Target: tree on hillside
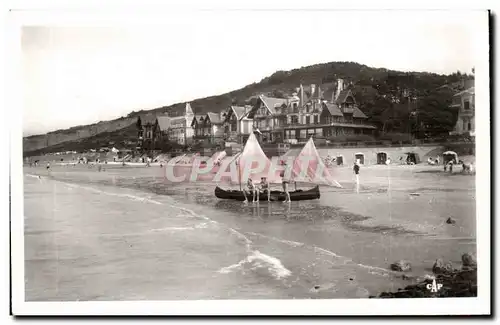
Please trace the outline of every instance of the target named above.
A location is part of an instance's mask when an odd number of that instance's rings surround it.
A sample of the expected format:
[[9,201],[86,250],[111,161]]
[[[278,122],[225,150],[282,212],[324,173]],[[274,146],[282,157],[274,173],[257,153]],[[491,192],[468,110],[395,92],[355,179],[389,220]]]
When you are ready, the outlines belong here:
[[140,116],[138,116],[136,124],[136,127],[138,130],[142,129],[142,122]]
[[429,137],[447,135],[454,127],[457,119],[458,109],[450,106],[451,104],[452,93],[447,89],[442,89],[442,90],[434,92],[420,99],[418,102],[417,108],[414,115],[415,117],[415,125],[418,129],[413,131],[418,134],[419,137]]

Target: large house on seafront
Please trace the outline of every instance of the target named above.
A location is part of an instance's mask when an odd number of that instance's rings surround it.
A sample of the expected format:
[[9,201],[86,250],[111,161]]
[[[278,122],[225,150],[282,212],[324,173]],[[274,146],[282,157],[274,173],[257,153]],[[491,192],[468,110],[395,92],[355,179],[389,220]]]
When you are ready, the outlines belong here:
[[359,109],[351,89],[346,87],[343,79],[338,79],[336,87],[326,92],[321,91],[321,86],[311,85],[307,92],[302,84],[291,96],[284,98],[277,98],[261,95],[245,117],[253,120],[253,131],[259,133],[262,142],[266,143],[277,142],[291,142],[304,141],[311,136],[330,138],[343,135],[366,134],[373,134],[375,127],[366,122],[368,117]]
[[225,112],[217,113],[210,112],[203,115],[195,115],[192,120],[191,125],[194,131],[193,139],[198,142],[200,141],[204,142],[205,141],[211,144],[221,144],[224,140],[224,131],[223,124]]
[[150,113],[144,116],[138,118],[137,128],[138,126],[138,143],[137,147],[146,150],[154,150],[159,149],[162,143],[167,140],[182,145],[189,145],[193,139],[194,131],[191,126],[193,113],[190,104],[186,103],[184,115],[176,117],[170,117],[166,115],[161,115],[157,116]]
[[147,115],[142,118],[138,118],[138,123],[136,124],[138,128],[138,142],[137,147],[143,149],[149,150],[153,150],[158,149],[162,142],[168,139],[168,132],[170,125],[170,121],[168,116],[161,116]]
[[473,79],[463,81],[463,90],[458,92],[453,96],[451,108],[452,107],[458,108],[458,112],[457,121],[455,125],[454,129],[450,134],[467,134],[475,137],[475,94],[474,79]]
[[247,104],[246,106],[231,106],[225,111],[223,115],[224,119],[223,118],[224,137],[226,142],[245,143],[248,138],[253,131],[253,120],[246,114],[253,108]]
[[192,143],[194,134],[194,130],[191,125],[195,115],[191,107],[190,103],[186,103],[185,108],[184,114],[180,116],[174,117],[169,117],[169,123],[168,136],[169,140],[176,143],[180,145],[188,145]]

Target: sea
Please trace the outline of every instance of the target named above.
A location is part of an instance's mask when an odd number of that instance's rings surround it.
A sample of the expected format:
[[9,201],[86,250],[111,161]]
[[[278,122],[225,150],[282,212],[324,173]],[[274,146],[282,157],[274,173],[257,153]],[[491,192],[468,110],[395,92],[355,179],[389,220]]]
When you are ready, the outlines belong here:
[[[168,183],[159,167],[137,167],[107,166],[102,170],[85,166],[54,166],[50,172],[41,167],[24,167],[25,291],[26,301],[104,301],[149,300],[252,299],[306,299],[365,298],[406,286],[432,273],[433,262],[440,257],[459,266],[462,253],[476,251],[475,180],[473,176],[444,174],[440,168],[406,166],[365,168],[361,170],[361,188],[355,188],[351,169],[338,169],[334,173],[344,188],[321,187],[321,199],[288,203],[276,202],[245,203],[215,198],[214,193],[215,184],[208,182]],[[391,270],[390,264],[403,259],[411,262],[412,270],[404,273]],[[451,226],[444,221],[450,216],[457,222]],[[308,184],[300,184],[300,188],[307,188]]]

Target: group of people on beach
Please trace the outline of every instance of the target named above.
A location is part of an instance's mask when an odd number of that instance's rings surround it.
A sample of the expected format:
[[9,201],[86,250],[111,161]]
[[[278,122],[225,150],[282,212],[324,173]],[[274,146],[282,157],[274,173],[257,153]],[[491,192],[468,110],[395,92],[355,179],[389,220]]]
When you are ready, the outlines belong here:
[[[259,202],[259,198],[261,193],[267,193],[267,201],[270,202],[271,200],[271,192],[269,184],[266,177],[261,177],[261,181],[259,184],[255,184],[253,180],[249,177],[247,181],[246,187],[243,191],[245,198],[244,203],[248,202],[247,194],[252,196],[253,202]],[[284,203],[290,203],[291,199],[288,186],[290,184],[290,180],[284,175],[288,174],[283,170],[280,175],[282,179],[282,187],[285,194],[285,199]],[[285,162],[283,165],[286,166]]]
[[[462,173],[466,173],[471,174],[473,170],[473,164],[471,163],[465,163],[464,161],[460,160],[457,162],[459,163],[457,164],[462,166]],[[453,173],[453,167],[455,164],[453,160],[451,160],[444,164],[444,172],[448,171],[447,170],[451,173]]]
[[429,165],[439,165],[440,160],[439,157],[440,156],[436,157],[434,160],[432,157],[429,157],[427,161]]

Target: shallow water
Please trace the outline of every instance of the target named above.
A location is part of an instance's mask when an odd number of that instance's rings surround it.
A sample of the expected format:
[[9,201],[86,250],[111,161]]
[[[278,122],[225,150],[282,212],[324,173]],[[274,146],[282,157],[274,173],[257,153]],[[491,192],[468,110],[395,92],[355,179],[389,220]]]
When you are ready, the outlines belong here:
[[[398,168],[387,170],[380,168],[362,168],[360,191],[356,192],[349,169],[334,170],[344,189],[322,188],[321,200],[285,203],[277,202],[244,205],[240,202],[215,199],[213,194],[214,184],[207,183],[166,184],[160,168],[138,168],[108,167],[104,172],[82,167],[60,167],[48,174],[41,168],[25,168],[25,228],[26,300],[238,299],[267,298],[359,298],[408,285],[412,280],[403,280],[400,273],[388,270],[390,263],[400,259],[409,260],[413,266],[409,275],[422,276],[429,272],[434,260],[440,258],[459,264],[462,252],[475,252],[475,223],[474,178],[466,176],[449,177],[435,173],[420,173],[418,169]],[[458,222],[449,226],[443,222],[450,214]],[[42,175],[41,179],[28,175]]]

